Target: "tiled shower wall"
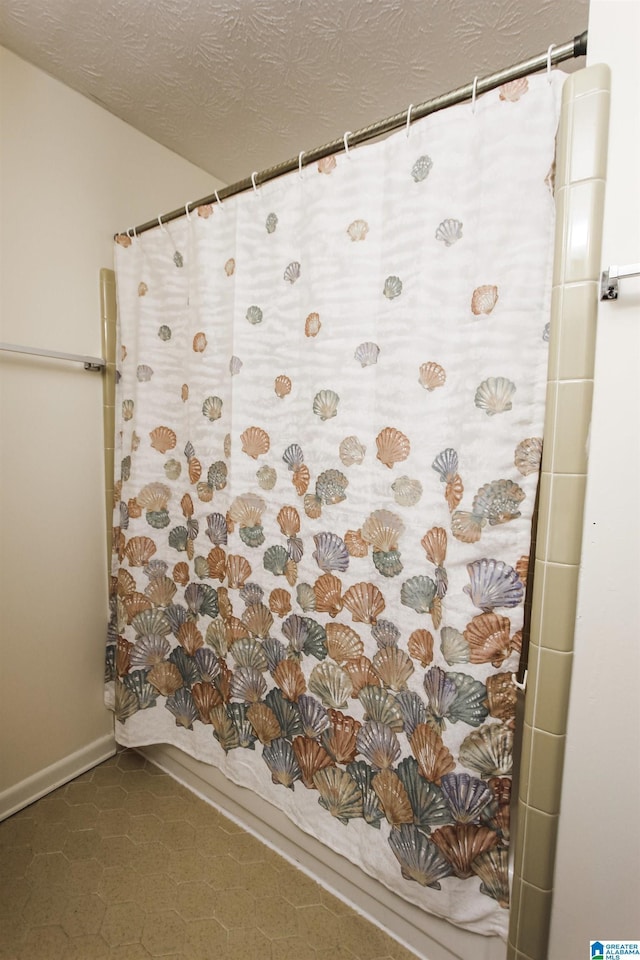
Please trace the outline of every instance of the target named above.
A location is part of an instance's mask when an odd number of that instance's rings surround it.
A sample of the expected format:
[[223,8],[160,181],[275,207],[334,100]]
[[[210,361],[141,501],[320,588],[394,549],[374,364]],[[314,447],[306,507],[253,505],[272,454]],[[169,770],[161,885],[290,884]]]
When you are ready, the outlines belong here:
[[[570,679],[587,466],[588,438],[592,395],[609,104],[610,79],[608,66],[596,65],[570,75],[564,85],[562,116],[558,135],[555,191],[557,212],[545,438],[542,467],[531,622],[531,640],[518,796],[518,810],[508,960],[546,960]],[[108,553],[110,559],[113,495],[116,314],[115,278],[112,270],[102,269],[100,277],[104,358],[107,362],[104,386],[105,478]]]
[[610,92],[610,71],[606,65],[595,65],[569,76],[564,86],[562,113],[558,135],[555,192],[557,211],[547,398],[532,606],[529,664],[520,768],[514,874],[507,960],[546,960],[553,889],[553,877],[569,695],[586,481],[594,366]]

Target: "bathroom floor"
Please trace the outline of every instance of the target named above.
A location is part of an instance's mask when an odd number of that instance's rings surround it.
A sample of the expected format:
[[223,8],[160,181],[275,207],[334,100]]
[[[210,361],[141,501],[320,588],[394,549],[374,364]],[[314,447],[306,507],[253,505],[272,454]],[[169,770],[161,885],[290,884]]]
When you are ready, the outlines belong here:
[[123,752],[0,823],[0,960],[145,960],[150,957],[179,960],[416,960],[414,955],[231,821],[132,750]]

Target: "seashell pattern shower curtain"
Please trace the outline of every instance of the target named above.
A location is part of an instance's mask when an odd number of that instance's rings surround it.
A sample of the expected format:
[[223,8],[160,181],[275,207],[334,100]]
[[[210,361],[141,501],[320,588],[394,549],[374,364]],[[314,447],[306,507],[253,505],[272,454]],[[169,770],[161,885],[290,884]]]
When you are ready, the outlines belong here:
[[171,743],[272,802],[297,824],[414,904],[471,931],[505,936],[509,901],[507,869],[515,694],[533,506],[541,453],[554,228],[553,179],[554,142],[563,74],[517,82],[418,122],[385,140],[304,169],[133,240],[125,235],[116,244],[119,320],[115,532],[107,664],[107,702],[115,709],[117,738],[124,745]]

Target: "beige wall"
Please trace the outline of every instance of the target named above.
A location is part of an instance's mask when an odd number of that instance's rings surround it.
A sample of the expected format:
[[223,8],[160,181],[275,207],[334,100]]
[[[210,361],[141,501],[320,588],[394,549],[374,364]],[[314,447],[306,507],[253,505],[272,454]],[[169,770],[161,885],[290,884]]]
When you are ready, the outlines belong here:
[[[111,717],[102,705],[103,650],[107,619],[101,374],[84,372],[82,366],[0,352],[0,813],[45,787],[42,771],[54,765],[49,777],[71,775],[109,742]],[[0,47],[1,134],[0,341],[91,355],[101,355],[99,269],[112,266],[112,234],[211,192],[220,182]]]
[[[640,521],[639,516],[640,428],[640,279],[621,281],[619,301],[599,304],[593,411],[576,630],[549,953],[549,960],[581,960],[588,955],[589,939],[634,939],[640,937],[640,692]],[[640,3],[626,0],[591,0],[589,30],[589,63],[609,63],[612,77],[609,149],[602,258],[603,265],[636,263],[640,258],[640,76],[637,50],[640,42]]]

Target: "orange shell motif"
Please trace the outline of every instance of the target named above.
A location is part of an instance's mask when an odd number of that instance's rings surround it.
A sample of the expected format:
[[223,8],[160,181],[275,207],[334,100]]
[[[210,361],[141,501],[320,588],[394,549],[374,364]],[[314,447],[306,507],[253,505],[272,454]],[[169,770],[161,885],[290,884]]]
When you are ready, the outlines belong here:
[[194,623],[188,621],[180,625],[177,634],[178,641],[185,651],[190,656],[194,656],[195,652],[204,645],[204,640],[202,635]]
[[306,692],[306,682],[300,665],[297,661],[285,659],[279,662],[272,674],[275,682],[280,689],[287,700],[297,702],[298,698]]
[[323,747],[315,740],[302,736],[296,736],[292,743],[293,750],[302,774],[302,783],[309,789],[316,789],[313,779],[315,773],[324,768],[334,765],[334,761]]
[[408,438],[405,434],[393,427],[386,427],[376,436],[377,458],[388,467],[392,468],[394,464],[406,460],[410,452],[410,442]]
[[291,597],[288,591],[280,588],[277,588],[270,592],[269,601],[269,609],[278,616],[282,618],[288,615],[291,611]]
[[156,552],[156,546],[153,540],[145,536],[132,537],[127,543],[124,551],[130,566],[142,567],[146,565],[151,558]]
[[240,437],[243,452],[255,460],[261,455],[267,453],[270,447],[270,439],[268,434],[262,429],[255,426],[251,426],[244,431]]
[[307,317],[305,323],[305,336],[309,338],[315,337],[319,332],[321,328],[321,323],[319,314],[315,313],[310,313]]
[[443,386],[446,381],[446,372],[443,367],[432,361],[421,364],[419,371],[419,383],[427,390],[431,392],[437,388]]
[[431,633],[425,629],[419,629],[412,632],[409,638],[407,646],[408,652],[414,659],[418,660],[424,669],[433,661],[433,655],[434,639]]
[[368,553],[368,543],[362,538],[361,529],[355,531],[349,530],[345,533],[344,540],[349,555],[353,557],[365,557]]
[[471,864],[474,859],[482,853],[495,847],[499,840],[498,834],[488,827],[474,824],[457,824],[440,827],[431,834],[431,838],[441,851],[453,868],[455,875],[461,879],[470,878],[473,874]]
[[449,508],[450,512],[454,511],[461,501],[464,494],[464,487],[461,477],[457,474],[455,474],[452,480],[445,485],[445,498]]
[[487,692],[487,703],[490,715],[511,725],[515,722],[517,691],[511,672],[493,674],[485,680]]
[[310,481],[310,471],[306,464],[303,464],[293,472],[292,481],[298,495],[303,496],[307,491]]
[[233,614],[233,609],[231,601],[229,597],[228,590],[224,587],[219,587],[217,591],[218,608],[220,617],[224,620],[228,620]]
[[274,391],[279,398],[283,398],[289,394],[290,394],[292,387],[292,383],[289,377],[285,375],[279,375],[274,382]]
[[131,652],[134,644],[128,641],[124,637],[118,636],[116,643],[116,671],[119,677],[129,672],[131,661]]
[[338,163],[334,155],[329,155],[320,159],[317,164],[318,170],[319,173],[327,175],[331,173]]
[[227,276],[232,276],[235,271],[235,265],[236,267],[235,259],[231,258],[225,262],[224,269]]
[[491,313],[498,299],[498,290],[497,286],[491,285],[483,285],[476,288],[473,292],[471,302],[471,310],[474,315],[487,315]]
[[414,673],[414,666],[408,654],[400,648],[395,646],[389,646],[377,651],[372,660],[374,669],[382,681],[384,685],[394,691],[406,690],[408,678]]
[[378,617],[385,610],[385,602],[382,593],[373,583],[361,582],[350,587],[344,595],[343,600],[344,604],[351,613],[354,622],[361,622],[375,625]]
[[253,703],[247,708],[246,715],[257,736],[261,743],[266,745],[270,744],[272,740],[281,736],[281,729],[278,721],[272,710],[265,703]]
[[197,215],[204,219],[208,219],[213,213],[213,204],[204,204],[197,207]]
[[317,579],[313,586],[314,593],[316,598],[316,612],[328,613],[331,617],[335,617],[341,611],[343,606],[342,591],[342,584],[340,579],[331,574],[324,574]]
[[122,246],[122,247],[127,248],[131,246],[132,242],[131,238],[126,234],[118,234],[115,238],[115,242]]
[[193,351],[199,353],[204,352],[207,346],[207,340],[206,336],[203,332],[199,332],[194,335],[193,341]]
[[529,86],[527,78],[525,77],[512,81],[506,83],[499,88],[500,92],[499,96],[500,100],[510,102],[517,102],[528,90]]
[[221,704],[222,700],[219,692],[211,683],[205,682],[194,683],[191,689],[192,697],[202,723],[206,724],[210,723],[210,714],[213,709]]
[[432,527],[424,536],[420,542],[425,552],[428,560],[436,566],[443,566],[446,558],[447,546],[447,534],[445,529],[441,527]]
[[340,623],[328,623],[326,627],[327,649],[329,657],[341,664],[349,660],[354,660],[364,655],[364,645],[358,634],[348,625]]
[[432,727],[424,723],[416,726],[410,738],[412,752],[418,763],[419,771],[426,779],[439,785],[442,776],[454,770],[455,762],[450,752],[444,744],[442,739]]
[[160,695],[167,697],[171,696],[179,689],[183,686],[183,679],[177,667],[173,663],[164,661],[151,668],[147,674],[147,681],[159,691]]
[[220,547],[214,547],[207,556],[207,561],[209,569],[209,576],[213,579],[218,579],[221,583],[226,575],[226,552]]
[[152,447],[161,453],[165,453],[169,450],[175,448],[177,439],[174,431],[167,427],[162,425],[157,427],[149,433]]
[[280,510],[276,518],[282,534],[287,537],[292,537],[298,534],[300,530],[300,517],[296,508],[285,504]]
[[366,656],[362,656],[355,659],[349,660],[343,665],[351,680],[353,687],[353,696],[357,697],[360,691],[366,686],[382,686],[382,682],[375,670],[370,660]]
[[378,772],[372,780],[372,787],[378,798],[383,809],[386,818],[392,826],[399,826],[403,823],[413,823],[414,816],[407,792],[399,777],[391,769],[385,769]]
[[336,762],[346,764],[353,761],[357,753],[356,737],[361,726],[360,722],[340,711],[329,708],[330,726],[323,734],[322,741],[326,749]]
[[500,667],[505,659],[509,656],[512,646],[510,635],[510,619],[493,613],[483,613],[473,618],[462,633],[469,645],[470,653],[470,663],[490,663],[496,667]]
[[136,591],[136,582],[134,577],[124,568],[120,568],[118,571],[117,580],[117,592],[118,596],[123,597],[132,594]]
[[229,555],[227,558],[227,575],[229,588],[236,589],[242,588],[251,574],[251,567],[249,563],[243,556],[235,555]]
[[521,556],[515,564],[515,568],[517,575],[526,588],[528,578],[529,566],[529,556]]
[[[127,616],[128,623],[131,623],[134,616],[146,609],[151,609],[155,602],[155,597],[148,596],[135,592],[124,597],[123,601]],[[176,589],[174,584],[174,591]]]

